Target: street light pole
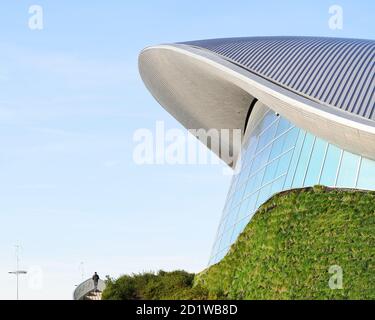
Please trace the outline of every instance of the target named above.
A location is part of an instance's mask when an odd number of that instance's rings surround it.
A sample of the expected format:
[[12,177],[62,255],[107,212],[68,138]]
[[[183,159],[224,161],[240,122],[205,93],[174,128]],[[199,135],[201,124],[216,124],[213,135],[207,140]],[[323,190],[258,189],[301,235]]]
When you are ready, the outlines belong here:
[[9,274],[13,274],[16,275],[16,292],[17,300],[19,300],[19,275],[26,274],[27,274],[27,271],[21,270],[19,270],[19,245],[16,245],[16,270],[14,271],[9,272]]

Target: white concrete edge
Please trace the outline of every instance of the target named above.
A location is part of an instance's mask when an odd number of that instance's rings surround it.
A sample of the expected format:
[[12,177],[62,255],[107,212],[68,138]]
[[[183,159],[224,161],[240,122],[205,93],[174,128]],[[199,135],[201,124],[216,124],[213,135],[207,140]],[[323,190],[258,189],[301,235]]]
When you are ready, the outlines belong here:
[[[202,61],[215,67],[225,73],[229,74],[235,78],[276,98],[292,106],[295,106],[298,110],[317,115],[343,125],[373,134],[375,134],[375,122],[333,107],[328,107],[303,97],[291,91],[273,83],[242,68],[224,59],[213,53],[201,49],[186,45],[180,44],[174,44],[172,45],[158,45],[145,48],[141,53],[148,51],[146,50],[165,49],[175,51]],[[244,90],[248,91],[246,87],[241,86]]]

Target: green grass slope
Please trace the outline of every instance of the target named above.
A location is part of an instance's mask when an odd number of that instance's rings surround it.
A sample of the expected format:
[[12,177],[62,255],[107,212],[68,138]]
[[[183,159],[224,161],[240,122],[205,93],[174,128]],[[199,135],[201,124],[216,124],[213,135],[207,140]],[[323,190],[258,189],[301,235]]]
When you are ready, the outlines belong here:
[[[330,189],[322,187],[315,187],[286,192],[276,195],[260,208],[250,223],[232,247],[228,255],[220,262],[196,276],[195,284],[206,289],[210,299],[226,297],[230,299],[375,299],[375,192],[366,192],[351,190]],[[330,278],[336,275],[329,272],[330,267],[335,265],[340,266],[343,272],[343,288],[334,290],[329,287]]]

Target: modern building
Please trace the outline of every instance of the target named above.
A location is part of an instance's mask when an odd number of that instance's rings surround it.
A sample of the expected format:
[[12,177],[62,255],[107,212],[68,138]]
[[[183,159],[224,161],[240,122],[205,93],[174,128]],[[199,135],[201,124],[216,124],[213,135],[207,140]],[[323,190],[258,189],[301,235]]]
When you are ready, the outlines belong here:
[[102,294],[102,293],[105,289],[106,285],[104,280],[99,279],[98,284],[97,291],[95,291],[94,281],[90,278],[77,286],[73,294],[73,300],[101,300]]
[[238,166],[240,170],[233,179],[213,248],[210,264],[216,263],[222,259],[260,206],[268,199],[280,191],[316,185],[375,190],[375,40],[310,37],[257,37],[207,40],[155,46],[147,48],[140,54],[139,63],[140,72],[146,86],[161,105],[188,129],[241,129],[243,133],[243,148],[230,147],[235,161],[221,157],[232,167]]

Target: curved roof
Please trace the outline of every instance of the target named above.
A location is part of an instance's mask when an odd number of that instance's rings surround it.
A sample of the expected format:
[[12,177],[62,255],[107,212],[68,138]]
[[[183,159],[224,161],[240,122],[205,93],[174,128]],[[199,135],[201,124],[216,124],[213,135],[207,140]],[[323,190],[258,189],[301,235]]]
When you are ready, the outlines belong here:
[[97,288],[98,292],[94,292],[95,288],[93,280],[91,278],[78,285],[76,288],[73,294],[73,299],[76,300],[101,300],[101,293],[105,290],[106,286],[106,282],[100,279],[99,279]]
[[[344,149],[375,160],[375,144],[374,67],[375,41],[367,40],[304,37],[258,37],[206,40],[148,47],[139,56],[139,67],[141,76],[146,86],[156,99],[165,109],[188,129],[239,129],[244,130],[249,109],[257,99],[299,127]],[[228,164],[233,167],[241,149],[229,142],[229,150],[233,153],[233,158],[224,158],[220,151],[209,147]],[[222,143],[221,136],[218,143],[211,144],[216,146]]]
[[306,97],[327,105],[339,108],[365,118],[375,120],[375,41],[371,40],[311,37],[253,37],[247,38],[217,39],[188,42],[184,44],[206,49],[217,54],[249,71]]

